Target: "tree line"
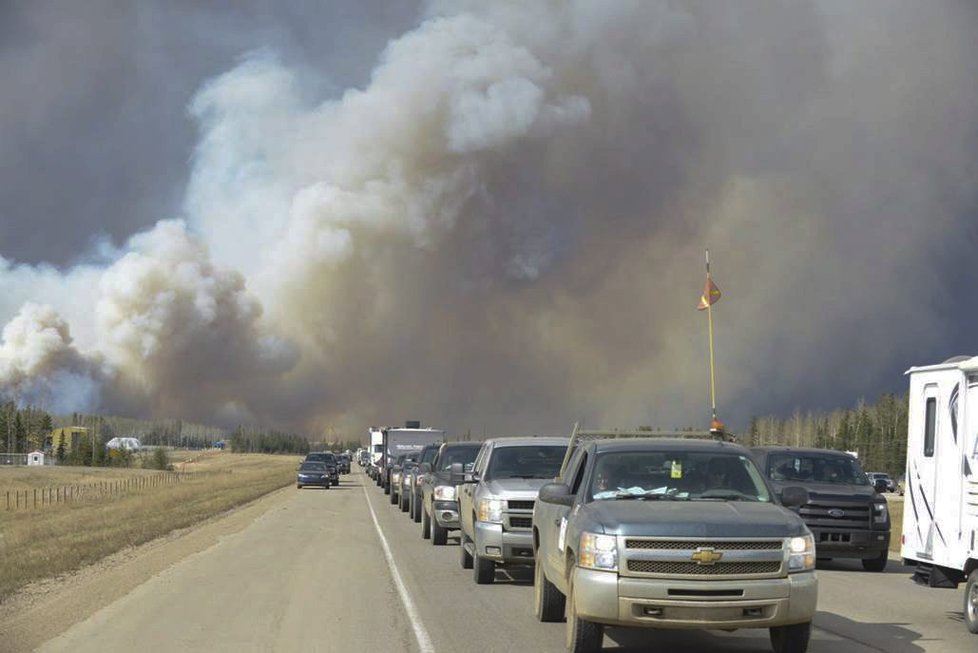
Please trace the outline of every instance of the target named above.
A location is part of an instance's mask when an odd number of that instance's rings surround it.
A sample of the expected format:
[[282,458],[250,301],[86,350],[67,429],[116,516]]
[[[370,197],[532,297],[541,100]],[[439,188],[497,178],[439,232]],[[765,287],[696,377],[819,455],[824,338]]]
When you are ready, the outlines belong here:
[[904,473],[906,462],[909,400],[908,393],[897,395],[884,393],[874,405],[860,400],[854,408],[836,410],[829,412],[802,412],[797,409],[789,419],[775,416],[753,417],[744,439],[748,446],[780,445],[823,448],[856,453],[864,470],[886,472],[896,478]]
[[310,452],[310,441],[302,435],[257,427],[248,427],[239,425],[229,436],[231,450],[237,453],[264,453],[281,454],[285,453],[304,454]]

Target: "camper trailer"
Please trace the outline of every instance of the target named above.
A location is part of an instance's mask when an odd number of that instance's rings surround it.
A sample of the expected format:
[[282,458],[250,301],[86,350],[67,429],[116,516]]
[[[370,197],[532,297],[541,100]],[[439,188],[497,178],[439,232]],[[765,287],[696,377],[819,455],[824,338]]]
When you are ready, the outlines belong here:
[[904,516],[901,543],[901,554],[905,564],[916,566],[914,581],[933,587],[955,588],[965,582],[964,613],[966,626],[973,633],[978,633],[978,357],[958,356],[941,364],[911,368],[907,373],[910,379],[907,460]]

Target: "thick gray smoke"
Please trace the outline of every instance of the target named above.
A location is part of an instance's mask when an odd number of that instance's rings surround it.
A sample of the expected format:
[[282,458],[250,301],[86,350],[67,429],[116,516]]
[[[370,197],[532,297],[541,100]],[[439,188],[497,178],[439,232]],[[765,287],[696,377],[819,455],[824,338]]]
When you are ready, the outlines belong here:
[[[432,2],[419,26],[388,44],[365,86],[322,98],[269,51],[256,52],[200,89],[189,108],[201,131],[180,221],[165,221],[131,240],[105,269],[89,266],[59,274],[47,268],[0,264],[0,282],[55,308],[26,306],[4,332],[0,355],[0,383],[23,398],[42,392],[63,405],[227,421],[254,419],[318,430],[330,425],[358,429],[411,417],[472,432],[563,432],[578,418],[592,425],[704,426],[709,416],[705,315],[694,310],[703,283],[703,248],[712,248],[715,279],[725,295],[715,310],[720,415],[737,425],[755,413],[871,395],[887,377],[940,352],[961,313],[943,292],[953,260],[973,247],[978,139],[977,14],[967,3],[864,3],[478,2]],[[70,395],[66,378],[85,388]]]

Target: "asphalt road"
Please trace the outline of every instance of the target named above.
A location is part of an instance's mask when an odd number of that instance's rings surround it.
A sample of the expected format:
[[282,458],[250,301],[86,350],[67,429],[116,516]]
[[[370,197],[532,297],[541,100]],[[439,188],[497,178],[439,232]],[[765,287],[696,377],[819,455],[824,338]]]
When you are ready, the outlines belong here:
[[[243,529],[219,540],[216,544],[169,567],[41,647],[40,651],[377,651],[545,653],[564,651],[564,624],[539,624],[532,615],[532,572],[498,573],[495,585],[476,586],[469,571],[460,569],[456,539],[439,548],[420,538],[420,527],[398,511],[369,479],[355,470],[338,488],[301,490],[277,502]],[[893,563],[885,573],[865,573],[856,561],[821,564],[819,608],[810,649],[811,653],[916,652],[972,652],[978,650],[978,637],[968,634],[962,622],[963,591],[920,588],[909,580],[909,570]],[[632,653],[643,651],[770,652],[767,632],[756,630],[733,632],[607,630],[604,650]],[[386,556],[384,539],[389,544],[390,564]]]

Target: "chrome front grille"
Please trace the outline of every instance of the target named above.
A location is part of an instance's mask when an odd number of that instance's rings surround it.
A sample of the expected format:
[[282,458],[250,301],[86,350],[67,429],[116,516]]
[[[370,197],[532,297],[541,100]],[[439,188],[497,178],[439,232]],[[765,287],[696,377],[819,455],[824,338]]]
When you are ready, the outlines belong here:
[[534,508],[535,500],[510,500],[507,502],[509,510],[521,510],[532,511]]
[[703,565],[693,562],[683,562],[640,560],[628,560],[628,571],[645,574],[674,575],[727,576],[767,575],[777,573],[781,567],[781,561],[751,562],[721,562],[711,565]]
[[738,578],[777,577],[783,575],[787,557],[784,538],[755,539],[692,539],[619,537],[621,561],[620,571],[623,575],[695,578],[699,577],[722,578]]
[[656,550],[684,550],[705,547],[723,551],[744,550],[781,550],[784,544],[781,540],[735,541],[724,540],[712,541],[663,540],[625,539],[625,549]]

